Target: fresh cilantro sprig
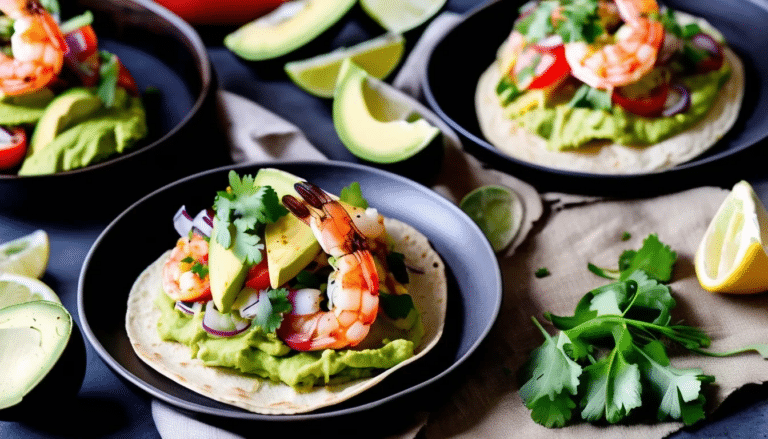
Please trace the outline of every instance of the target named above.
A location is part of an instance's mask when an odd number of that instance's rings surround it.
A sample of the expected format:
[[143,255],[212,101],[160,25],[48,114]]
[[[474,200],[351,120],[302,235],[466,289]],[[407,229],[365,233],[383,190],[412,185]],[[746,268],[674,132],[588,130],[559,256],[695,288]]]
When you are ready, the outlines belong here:
[[565,43],[580,41],[591,43],[604,32],[598,13],[598,0],[543,0],[535,8],[516,23],[515,29],[523,35],[528,42],[534,43],[548,36],[556,34],[560,35]]
[[292,310],[292,306],[288,298],[289,290],[285,288],[281,288],[277,289],[271,289],[267,292],[270,302],[273,311],[268,315],[262,316],[257,316],[254,322],[259,326],[261,326],[264,331],[268,333],[276,331],[280,326],[282,322],[284,314],[288,313]]
[[216,212],[214,219],[214,228],[216,232],[214,239],[225,248],[232,249],[237,257],[248,264],[257,264],[261,262],[264,245],[261,241],[261,233],[265,225],[276,221],[288,212],[286,208],[281,205],[276,193],[270,186],[255,186],[253,176],[247,175],[240,178],[235,171],[229,171],[229,188],[225,191],[219,191],[214,202],[214,208]]
[[533,351],[523,370],[520,394],[535,421],[547,427],[561,427],[572,421],[577,412],[580,419],[591,421],[605,420],[614,423],[626,420],[632,411],[644,405],[658,407],[656,415],[658,420],[675,419],[690,425],[705,417],[702,384],[714,382],[714,377],[705,374],[699,369],[677,369],[671,366],[664,343],[672,342],[694,352],[712,356],[728,356],[754,350],[768,360],[768,345],[752,345],[730,352],[715,353],[704,350],[711,342],[707,334],[696,328],[684,325],[671,325],[671,312],[676,303],[667,285],[676,259],[676,253],[659,241],[657,235],[649,235],[639,250],[629,250],[622,253],[616,270],[600,269],[590,264],[590,270],[615,281],[587,293],[577,304],[572,316],[543,315],[558,329],[557,335],[549,335],[535,318],[535,323],[545,337],[544,343]]
[[342,188],[339,196],[340,200],[345,202],[349,204],[361,208],[366,209],[370,206],[367,201],[364,197],[359,183],[357,182],[352,182],[349,186]]

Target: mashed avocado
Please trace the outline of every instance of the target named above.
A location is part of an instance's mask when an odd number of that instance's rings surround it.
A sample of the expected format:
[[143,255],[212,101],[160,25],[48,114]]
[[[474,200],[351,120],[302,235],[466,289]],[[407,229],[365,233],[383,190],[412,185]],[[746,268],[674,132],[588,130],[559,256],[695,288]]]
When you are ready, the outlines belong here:
[[173,300],[163,293],[157,295],[155,304],[161,313],[157,328],[161,339],[182,343],[190,348],[192,358],[198,358],[208,366],[221,366],[236,369],[246,374],[251,374],[275,381],[281,381],[295,387],[306,387],[331,383],[338,383],[371,376],[378,370],[390,368],[414,355],[414,340],[399,339],[390,341],[378,349],[352,350],[330,350],[307,352],[294,352],[279,340],[274,333],[266,333],[256,324],[243,333],[227,338],[212,336],[202,328],[202,312],[190,317],[175,309]]
[[38,149],[25,159],[19,171],[19,175],[33,175],[50,174],[80,168],[105,159],[115,154],[124,152],[147,134],[146,118],[144,109],[140,98],[131,96],[123,88],[117,87],[114,105],[108,108],[103,107],[81,122],[57,135],[50,143]]
[[703,118],[715,102],[718,92],[731,75],[731,68],[726,62],[719,70],[685,78],[681,81],[691,92],[691,104],[688,111],[669,117],[647,118],[630,113],[615,104],[611,111],[596,110],[585,108],[575,108],[565,104],[537,106],[523,112],[516,111],[516,102],[525,100],[526,93],[516,99],[507,108],[509,117],[520,124],[523,129],[547,139],[547,147],[551,150],[561,150],[574,149],[594,140],[607,140],[626,145],[647,145],[656,143],[684,131]]

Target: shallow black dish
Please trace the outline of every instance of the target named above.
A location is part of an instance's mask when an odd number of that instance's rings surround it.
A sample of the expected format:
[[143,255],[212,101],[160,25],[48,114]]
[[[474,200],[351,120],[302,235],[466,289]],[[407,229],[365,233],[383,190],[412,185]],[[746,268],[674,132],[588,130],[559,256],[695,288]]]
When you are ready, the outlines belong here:
[[[89,9],[94,15],[93,26],[99,40],[99,46],[116,54],[132,73],[140,90],[145,97],[149,134],[137,147],[126,153],[82,169],[42,176],[19,176],[0,173],[0,210],[27,213],[41,205],[76,207],[98,212],[109,206],[125,207],[150,190],[184,175],[226,163],[220,160],[225,150],[225,143],[213,144],[207,140],[217,129],[215,110],[215,94],[216,84],[205,47],[193,28],[172,13],[149,0],[79,0],[75,2],[62,2],[62,17],[67,18]],[[196,159],[203,150],[209,159]],[[157,89],[157,94],[146,93],[147,89]]]
[[[306,421],[359,413],[409,395],[443,378],[465,361],[488,333],[499,311],[502,289],[500,272],[493,251],[477,226],[453,204],[427,188],[397,175],[360,165],[332,162],[272,163],[221,168],[197,174],[166,186],[141,199],[117,217],[96,240],[83,265],[78,284],[78,310],[83,333],[104,361],[122,378],[164,402],[196,415],[243,420]],[[358,181],[367,200],[384,215],[407,222],[425,234],[446,264],[449,283],[448,313],[444,332],[437,346],[423,358],[399,370],[379,385],[344,403],[307,414],[278,416],[256,414],[206,398],[157,373],[134,354],[125,331],[125,317],[128,292],[138,275],[162,252],[172,247],[178,236],[172,225],[172,216],[182,203],[191,211],[211,207],[216,191],[226,187],[229,168],[241,174],[255,174],[260,167],[276,167],[307,179],[335,194],[351,182]]]
[[655,173],[614,175],[566,171],[529,163],[511,157],[498,150],[484,138],[478,124],[474,103],[475,89],[480,75],[495,59],[496,51],[511,30],[522,0],[493,0],[473,10],[437,44],[428,61],[425,82],[425,95],[430,106],[462,136],[467,150],[489,165],[529,181],[540,189],[608,195],[625,195],[657,192],[702,184],[718,184],[727,168],[749,166],[743,159],[747,149],[768,137],[768,92],[764,85],[764,78],[768,77],[768,60],[763,53],[763,48],[768,46],[768,35],[763,31],[764,23],[768,22],[768,3],[757,0],[715,0],[704,2],[673,0],[663,2],[668,7],[705,18],[723,33],[729,45],[744,61],[746,80],[744,101],[737,121],[728,134],[703,155],[665,171]]

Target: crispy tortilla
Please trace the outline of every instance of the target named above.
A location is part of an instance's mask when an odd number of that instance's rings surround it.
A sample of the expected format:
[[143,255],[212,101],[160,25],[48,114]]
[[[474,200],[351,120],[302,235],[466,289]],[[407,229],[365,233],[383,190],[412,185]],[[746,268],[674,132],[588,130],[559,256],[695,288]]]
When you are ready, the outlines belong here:
[[[731,77],[720,90],[714,103],[705,117],[684,131],[655,144],[638,146],[601,142],[593,142],[576,150],[556,151],[547,148],[546,140],[521,128],[513,121],[507,118],[496,94],[495,89],[500,79],[500,71],[495,61],[481,76],[476,90],[475,105],[481,130],[486,139],[500,150],[516,159],[547,167],[571,171],[600,174],[648,173],[667,169],[690,160],[704,153],[722,138],[736,122],[744,94],[744,70],[742,62],[732,50],[725,48],[725,59],[732,68]],[[713,28],[703,20],[691,18],[707,30]]]
[[[136,353],[146,363],[175,382],[210,398],[254,412],[264,414],[291,414],[302,413],[339,403],[368,389],[379,383],[396,370],[420,358],[436,345],[442,333],[446,314],[447,282],[443,261],[430,245],[426,237],[411,226],[394,219],[385,219],[385,226],[396,244],[395,250],[405,255],[406,260],[422,269],[424,274],[410,273],[409,291],[417,308],[420,312],[425,331],[422,341],[414,350],[414,356],[372,377],[331,386],[314,387],[310,390],[299,390],[285,384],[246,375],[227,368],[205,366],[201,360],[190,358],[190,349],[181,343],[162,341],[158,335],[157,324],[161,312],[154,306],[155,295],[162,294],[161,283],[162,267],[167,257],[166,253],[150,265],[137,279],[129,295],[126,322],[127,334]],[[380,317],[371,328],[371,334],[364,342],[368,342],[371,337],[379,339],[387,336]]]

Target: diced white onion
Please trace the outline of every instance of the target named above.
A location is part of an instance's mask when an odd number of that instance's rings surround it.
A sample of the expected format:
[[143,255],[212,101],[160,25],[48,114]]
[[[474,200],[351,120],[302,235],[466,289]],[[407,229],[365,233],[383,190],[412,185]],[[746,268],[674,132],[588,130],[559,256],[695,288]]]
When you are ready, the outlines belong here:
[[241,318],[232,313],[228,313],[224,314],[219,312],[215,307],[213,301],[209,301],[206,305],[205,313],[203,317],[202,326],[204,330],[210,334],[221,337],[228,337],[236,335],[244,331],[249,328],[251,324],[250,320]]
[[292,293],[292,302],[293,308],[291,313],[295,315],[306,315],[313,314],[320,310],[321,292],[319,289],[305,288],[296,291]]
[[245,304],[240,310],[240,315],[245,318],[253,319],[260,323],[265,321],[272,314],[272,306],[268,294],[266,290],[252,292]]

